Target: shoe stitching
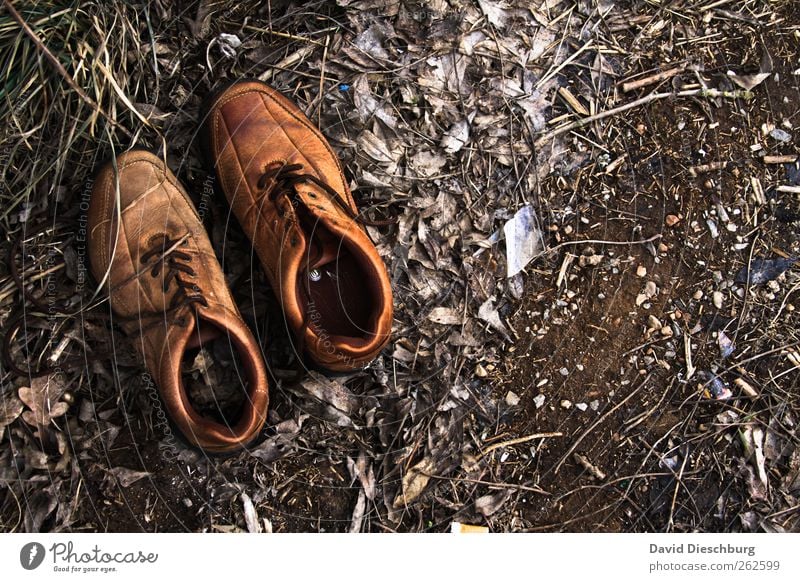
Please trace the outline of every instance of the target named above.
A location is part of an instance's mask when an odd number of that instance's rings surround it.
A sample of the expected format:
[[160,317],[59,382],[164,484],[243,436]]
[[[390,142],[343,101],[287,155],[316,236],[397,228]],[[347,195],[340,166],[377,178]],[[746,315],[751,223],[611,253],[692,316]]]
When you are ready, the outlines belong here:
[[236,91],[215,103],[212,107],[219,108],[236,98],[251,93],[257,93],[262,96],[262,102],[265,97],[269,97],[272,101],[289,115],[300,123],[313,134],[328,153],[334,161],[342,184],[345,192],[345,200],[353,206],[356,212],[354,199],[349,191],[340,161],[318,128],[314,127],[306,118],[298,116],[296,112],[292,111],[271,92],[265,91],[263,87],[258,87]]

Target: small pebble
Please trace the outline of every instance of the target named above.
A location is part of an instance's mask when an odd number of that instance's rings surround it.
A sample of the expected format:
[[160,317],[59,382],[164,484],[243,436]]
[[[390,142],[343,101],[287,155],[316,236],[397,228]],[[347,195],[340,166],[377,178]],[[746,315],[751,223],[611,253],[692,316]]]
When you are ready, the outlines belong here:
[[541,408],[544,405],[545,401],[545,396],[544,394],[540,394],[533,398],[534,405],[535,405],[537,409]]
[[658,318],[653,315],[649,315],[648,318],[648,322],[647,324],[649,329],[659,329],[663,326],[661,322]]
[[475,369],[475,375],[480,378],[484,378],[488,376],[488,373],[486,369],[483,365],[479,364],[478,364]]
[[638,277],[645,277],[647,273],[647,270],[645,266],[641,265],[640,264],[637,268],[636,273]]
[[512,407],[518,405],[520,401],[520,398],[514,391],[510,391],[506,394],[505,401],[507,405]]
[[774,139],[781,142],[786,142],[791,141],[791,135],[787,132],[779,128],[775,128],[770,132],[770,136]]
[[560,402],[560,406],[566,410],[569,410],[572,406],[572,402],[568,400],[565,399]]
[[587,410],[588,406],[586,403],[576,403],[575,406],[577,409],[583,412]]
[[693,295],[693,299],[695,300],[699,300],[703,298],[704,295],[702,291],[701,290],[697,290]]
[[602,261],[604,257],[603,255],[591,255],[587,256],[582,254],[579,258],[579,266],[583,267],[590,266],[595,266],[599,265]]
[[565,377],[569,375],[569,371],[566,367],[562,367],[559,371],[560,374]]
[[672,227],[676,225],[680,220],[681,219],[677,216],[672,214],[666,216],[665,222],[668,227]]
[[712,302],[715,308],[720,309],[722,308],[723,300],[723,294],[719,291],[714,291],[712,295]]
[[599,408],[600,404],[599,400],[595,400],[597,399],[593,400],[589,403],[590,408],[594,411],[597,411]]

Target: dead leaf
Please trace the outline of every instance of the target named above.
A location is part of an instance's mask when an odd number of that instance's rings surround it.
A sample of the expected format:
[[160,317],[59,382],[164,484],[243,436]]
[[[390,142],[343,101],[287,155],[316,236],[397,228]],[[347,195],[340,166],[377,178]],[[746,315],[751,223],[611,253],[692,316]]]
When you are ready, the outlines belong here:
[[356,141],[359,146],[362,153],[376,161],[382,163],[393,163],[395,159],[385,143],[381,140],[372,132],[368,130],[364,130],[358,137]]
[[365,453],[361,451],[356,462],[347,456],[347,463],[348,469],[353,479],[358,479],[366,495],[367,499],[372,500],[375,498],[376,483],[372,464],[368,462]]
[[59,401],[66,389],[60,377],[47,375],[33,378],[30,387],[23,387],[18,390],[19,399],[30,409],[22,413],[22,417],[25,422],[34,427],[48,425],[52,419],[61,416],[66,413],[69,407],[66,403]]
[[495,296],[490,296],[480,307],[478,313],[478,317],[487,323],[496,330],[503,334],[506,338],[510,338],[507,328],[501,319],[499,313],[494,305]]
[[366,509],[366,496],[363,490],[360,490],[358,496],[355,507],[353,511],[349,533],[359,533],[361,530]]
[[763,500],[768,498],[769,485],[765,467],[764,442],[764,431],[759,427],[748,425],[740,433],[746,456],[750,462],[755,471],[749,466],[745,466],[745,471],[747,478],[748,486],[752,499]]
[[464,321],[464,317],[462,312],[453,308],[443,307],[434,307],[428,315],[429,320],[439,324],[450,325],[461,325]]
[[510,497],[513,491],[506,489],[492,495],[485,495],[479,498],[475,502],[475,509],[485,517],[488,517],[497,512],[506,502]]
[[507,277],[511,278],[519,273],[536,257],[543,251],[542,234],[538,226],[539,221],[532,206],[526,205],[516,212],[512,218],[505,223],[504,232],[506,243],[507,271]]
[[745,90],[750,91],[760,84],[772,74],[773,66],[772,59],[768,51],[764,47],[758,73],[752,74],[738,74],[730,70],[726,73],[732,81]]
[[35,533],[40,532],[43,524],[50,514],[55,510],[58,505],[57,498],[47,491],[39,491],[28,497],[25,503],[25,514],[24,523],[26,532]]
[[411,165],[420,177],[427,178],[431,178],[441,173],[441,169],[446,163],[446,159],[440,155],[427,150],[423,150],[414,155],[411,161]]
[[787,491],[791,493],[800,491],[800,447],[796,447],[792,454],[788,462],[789,470],[785,476],[783,482]]
[[293,445],[292,438],[288,437],[284,434],[278,434],[267,439],[256,447],[249,451],[250,456],[255,458],[265,463],[270,463],[286,455],[293,450]]
[[479,6],[489,22],[493,25],[499,28],[504,28],[508,17],[508,14],[501,3],[493,2],[489,0],[478,0]]
[[242,503],[246,526],[249,533],[262,533],[262,531],[257,512],[251,499],[244,491],[240,496]]
[[309,371],[308,376],[301,383],[302,387],[310,394],[319,400],[323,402],[331,405],[340,411],[350,415],[358,410],[359,404],[359,400],[342,383],[335,379],[327,377],[315,371]]
[[108,470],[109,474],[116,478],[116,479],[123,488],[127,488],[134,483],[144,478],[152,476],[150,472],[142,471],[138,471],[120,466]]
[[0,402],[0,439],[2,438],[5,428],[17,418],[23,410],[24,406],[21,400],[14,394],[10,392],[5,394]]
[[422,461],[411,467],[403,477],[402,482],[402,494],[397,496],[393,504],[395,508],[399,508],[409,504],[415,500],[425,489],[435,468],[433,460],[429,457],[425,457]]
[[468,143],[470,134],[469,119],[466,118],[452,125],[443,137],[440,143],[441,147],[451,154],[458,152]]
[[370,88],[367,75],[361,75],[353,84],[352,88],[354,101],[357,110],[362,121],[366,123],[374,116],[383,122],[389,127],[394,128],[397,126],[397,121],[388,108],[381,103],[374,97]]

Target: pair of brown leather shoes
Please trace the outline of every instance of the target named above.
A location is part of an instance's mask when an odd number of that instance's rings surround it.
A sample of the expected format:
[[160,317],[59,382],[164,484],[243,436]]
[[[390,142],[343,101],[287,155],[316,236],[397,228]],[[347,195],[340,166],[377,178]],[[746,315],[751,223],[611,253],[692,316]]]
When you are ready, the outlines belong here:
[[[265,421],[268,402],[267,374],[260,347],[239,314],[199,216],[186,191],[160,158],[142,149],[125,152],[100,170],[94,183],[88,219],[90,256],[94,275],[108,290],[115,319],[137,342],[171,418],[190,443],[210,451],[227,452],[242,446],[257,436]],[[233,211],[250,240],[281,303],[298,351],[310,364],[328,371],[343,372],[363,367],[374,358],[388,341],[392,320],[392,294],[385,267],[367,234],[337,158],[322,135],[293,103],[262,82],[236,82],[209,100],[204,121],[205,146]],[[182,368],[202,345],[222,340],[238,358],[240,385],[246,394],[237,419],[212,419],[197,412],[185,389]]]

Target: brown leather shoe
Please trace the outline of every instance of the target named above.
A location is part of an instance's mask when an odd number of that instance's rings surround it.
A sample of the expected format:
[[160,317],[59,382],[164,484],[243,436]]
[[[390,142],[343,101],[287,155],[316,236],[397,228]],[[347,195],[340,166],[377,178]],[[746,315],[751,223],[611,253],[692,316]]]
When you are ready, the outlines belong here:
[[392,294],[386,268],[361,223],[370,223],[360,216],[338,160],[323,136],[295,104],[267,85],[255,80],[235,83],[211,98],[204,112],[205,145],[230,205],[250,240],[283,307],[286,322],[295,337],[299,352],[305,352],[313,364],[328,370],[341,372],[363,367],[378,355],[390,337],[392,321]]
[[[265,422],[268,402],[267,374],[259,346],[243,321],[226,285],[222,271],[198,214],[184,189],[160,158],[147,151],[135,150],[120,155],[116,160],[117,171],[111,162],[100,170],[94,182],[88,218],[90,259],[94,276],[108,288],[114,318],[136,342],[157,385],[169,416],[190,443],[212,452],[228,452],[243,446],[258,434]],[[187,396],[181,370],[186,358],[201,345],[216,339],[230,345],[242,364],[241,378],[243,389],[241,410],[238,419],[213,420],[198,413]]]

